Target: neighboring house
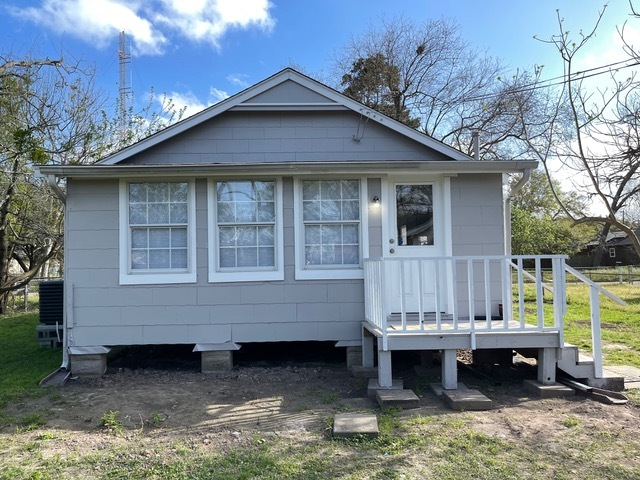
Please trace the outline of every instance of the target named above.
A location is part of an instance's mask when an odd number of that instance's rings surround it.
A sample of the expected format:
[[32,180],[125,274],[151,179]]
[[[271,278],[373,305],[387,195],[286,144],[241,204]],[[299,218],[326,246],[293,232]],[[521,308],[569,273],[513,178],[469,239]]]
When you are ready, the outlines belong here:
[[[553,383],[561,338],[561,307],[557,306],[554,326],[532,325],[513,317],[510,307],[501,318],[502,305],[511,305],[511,271],[524,272],[505,255],[505,173],[531,171],[536,161],[476,161],[458,151],[385,116],[293,70],[287,69],[92,166],[43,166],[42,174],[67,179],[65,258],[65,339],[73,373],[103,374],[108,346],[160,344],[193,344],[202,354],[203,370],[232,365],[232,351],[249,342],[332,341],[352,353],[362,351],[363,365],[372,367],[377,347],[380,386],[391,386],[391,350],[442,351],[444,388],[456,388],[455,351],[459,348],[488,349],[524,348],[538,353],[540,382]],[[552,258],[558,273],[564,266],[562,256]]]
[[[608,234],[604,247],[602,247],[599,241],[593,241],[586,245],[584,249],[574,255],[569,259],[568,263],[575,267],[591,267],[608,266],[631,265],[640,265],[640,257],[634,248],[627,234],[620,231],[615,231]],[[640,227],[635,231],[636,235],[640,236]]]

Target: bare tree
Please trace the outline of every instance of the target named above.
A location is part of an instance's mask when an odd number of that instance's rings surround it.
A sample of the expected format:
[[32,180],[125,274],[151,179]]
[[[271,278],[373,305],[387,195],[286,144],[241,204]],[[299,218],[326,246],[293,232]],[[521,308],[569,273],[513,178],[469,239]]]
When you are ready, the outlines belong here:
[[[563,19],[558,11],[557,18],[559,33],[544,41],[556,49],[564,65],[564,77],[560,87],[553,93],[554,101],[545,112],[548,120],[544,129],[533,132],[528,126],[526,117],[522,117],[522,127],[525,134],[521,137],[527,144],[532,154],[540,160],[550,180],[552,171],[560,169],[572,184],[574,189],[587,196],[594,207],[590,210],[574,211],[562,196],[554,183],[549,184],[556,200],[566,216],[576,223],[600,224],[603,228],[601,235],[603,242],[611,228],[623,231],[629,238],[635,250],[640,254],[640,243],[632,224],[625,220],[624,212],[640,194],[640,85],[634,71],[626,67],[638,65],[638,56],[630,55],[627,62],[618,62],[602,74],[602,70],[583,72],[576,71],[576,63],[579,55],[595,35],[607,7],[600,12],[592,29],[587,32],[580,31],[575,37],[565,28]],[[597,82],[592,81],[597,74]]]
[[[353,38],[334,60],[334,69],[344,93],[389,116],[470,154],[472,153],[472,131],[482,131],[480,155],[484,160],[505,157],[514,158],[525,154],[521,144],[512,140],[521,134],[520,119],[523,113],[537,112],[536,104],[541,101],[540,92],[530,87],[538,82],[540,68],[507,76],[501,62],[463,41],[456,23],[443,19],[417,24],[403,17],[381,19],[379,26],[373,26],[363,35]],[[531,115],[532,123],[541,120]]]
[[99,150],[101,133],[100,114],[104,99],[95,89],[93,83],[93,71],[82,69],[80,64],[28,56],[17,58],[9,54],[0,54],[0,312],[4,312],[8,292],[21,288],[36,276],[43,264],[60,253],[62,242],[62,206],[42,180],[34,178],[33,169],[36,165],[50,163],[62,164],[91,162]]

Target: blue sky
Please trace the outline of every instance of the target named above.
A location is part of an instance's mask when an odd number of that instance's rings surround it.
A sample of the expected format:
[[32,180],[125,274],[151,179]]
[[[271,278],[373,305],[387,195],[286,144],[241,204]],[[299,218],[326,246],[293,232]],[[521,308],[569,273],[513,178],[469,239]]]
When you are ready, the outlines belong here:
[[[389,18],[400,13],[419,22],[444,17],[458,22],[465,40],[499,58],[513,68],[527,68],[534,64],[545,64],[545,79],[559,74],[559,60],[552,47],[533,40],[534,34],[545,39],[557,32],[556,8],[565,19],[567,28],[573,32],[590,29],[604,4],[603,0],[540,0],[534,1],[498,0],[105,0],[4,0],[0,6],[0,53],[22,54],[31,51],[40,56],[59,57],[61,50],[66,58],[78,58],[96,67],[98,85],[114,98],[117,94],[118,68],[118,31],[125,30],[131,43],[132,61],[127,70],[139,105],[152,87],[158,93],[166,93],[180,105],[188,105],[191,113],[263,79],[289,65],[300,65],[306,72],[327,78],[331,70],[331,57],[353,36],[358,36],[383,15]],[[629,19],[629,38],[639,38],[640,21],[629,18],[630,8],[627,0],[610,0],[597,40],[582,60],[586,68],[600,65],[620,59],[614,27]]]

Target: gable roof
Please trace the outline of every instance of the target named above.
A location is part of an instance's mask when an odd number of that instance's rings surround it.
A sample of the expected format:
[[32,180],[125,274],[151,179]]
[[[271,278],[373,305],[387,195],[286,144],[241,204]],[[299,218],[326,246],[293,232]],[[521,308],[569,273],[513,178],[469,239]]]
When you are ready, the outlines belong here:
[[[366,117],[367,121],[374,121],[454,160],[461,161],[470,161],[474,159],[460,151],[378,112],[301,73],[290,68],[286,68],[270,77],[218,103],[134,144],[104,158],[94,165],[115,165],[135,155],[228,111],[311,111],[350,110]],[[296,87],[288,90],[287,103],[274,98],[273,91],[286,83],[292,83]]]

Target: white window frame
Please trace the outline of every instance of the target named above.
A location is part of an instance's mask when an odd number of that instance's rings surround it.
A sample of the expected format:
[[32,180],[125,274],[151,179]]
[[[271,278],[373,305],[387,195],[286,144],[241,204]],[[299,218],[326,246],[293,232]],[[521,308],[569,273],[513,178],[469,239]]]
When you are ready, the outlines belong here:
[[609,257],[611,258],[615,258],[616,256],[616,251],[615,247],[609,247],[608,249]]
[[[178,179],[121,179],[119,183],[119,284],[124,285],[157,284],[190,283],[196,283],[197,279],[196,264],[196,205],[195,180],[182,178]],[[170,269],[137,271],[131,269],[131,230],[129,222],[129,183],[162,183],[164,182],[183,182],[188,184],[188,192],[187,209],[188,213],[187,236],[187,270],[177,272]]]
[[[294,210],[295,264],[295,280],[364,279],[363,260],[369,256],[368,223],[368,207],[369,203],[367,189],[367,178],[355,176],[303,176],[294,178]],[[306,180],[352,180],[360,180],[360,209],[359,232],[360,250],[359,254],[360,264],[352,266],[344,266],[320,265],[306,268],[305,261],[305,244],[303,214],[302,182]]]
[[[233,177],[231,178],[209,178],[208,183],[208,198],[207,202],[208,210],[208,283],[239,282],[266,281],[277,281],[284,280],[284,253],[283,202],[282,177],[269,177],[265,178],[255,177]],[[267,268],[261,267],[220,268],[218,264],[219,245],[218,240],[216,181],[275,181],[275,221],[274,244],[275,266]]]

